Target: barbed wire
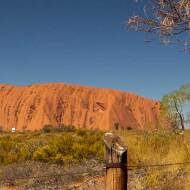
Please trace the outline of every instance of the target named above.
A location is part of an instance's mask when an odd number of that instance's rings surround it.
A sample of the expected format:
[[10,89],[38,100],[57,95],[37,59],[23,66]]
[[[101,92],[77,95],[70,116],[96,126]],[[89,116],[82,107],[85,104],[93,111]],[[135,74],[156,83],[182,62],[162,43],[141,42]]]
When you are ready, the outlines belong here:
[[187,162],[181,162],[171,163],[155,164],[148,164],[142,165],[144,164],[135,165],[131,165],[120,163],[111,163],[105,164],[105,165],[104,169],[113,168],[125,168],[129,170],[140,169],[145,168],[149,168],[164,167],[176,166],[181,165],[186,165],[190,164],[190,161],[185,161]]
[[[70,186],[72,190],[72,188],[79,187],[86,184],[90,181],[98,177],[102,177],[104,176],[105,168],[107,167],[105,167],[101,170],[94,171],[90,172],[69,172],[61,174],[47,175],[36,176],[16,177],[11,177],[8,179],[1,179],[1,184],[7,185],[11,185],[13,181],[13,183],[18,180],[25,180],[38,179],[40,180],[44,178],[51,179],[55,179],[59,177],[65,177],[67,176],[74,177],[78,176],[81,177],[80,179],[76,180],[76,183],[66,183],[61,185],[63,188],[63,186],[65,187]],[[127,170],[139,170],[147,168],[147,169],[151,168],[169,167],[183,165],[190,165],[190,161],[185,161],[187,162],[166,163],[160,164],[134,165],[124,165],[124,168],[125,166]],[[83,177],[83,181],[82,179]]]
[[[91,172],[71,172],[73,173],[67,172],[68,173],[61,174],[47,175],[37,176],[29,177],[31,176],[21,177],[13,178],[15,177],[10,178],[10,180],[18,180],[31,179],[48,178],[52,178],[68,176],[81,176],[79,175],[84,176],[91,176],[92,174]],[[161,167],[165,167],[181,165],[190,165],[190,161],[186,161],[186,162],[167,163],[160,164],[140,165],[128,165],[126,164],[122,166],[126,167],[129,170],[137,169],[148,168]],[[105,171],[106,167],[105,166],[102,170],[94,171],[93,170],[93,174],[95,174],[101,173]]]
[[188,162],[183,162],[169,163],[157,164],[143,165],[124,165],[129,169],[138,169],[147,168],[162,167],[167,167],[181,165],[186,165],[190,164],[190,161],[186,161]]

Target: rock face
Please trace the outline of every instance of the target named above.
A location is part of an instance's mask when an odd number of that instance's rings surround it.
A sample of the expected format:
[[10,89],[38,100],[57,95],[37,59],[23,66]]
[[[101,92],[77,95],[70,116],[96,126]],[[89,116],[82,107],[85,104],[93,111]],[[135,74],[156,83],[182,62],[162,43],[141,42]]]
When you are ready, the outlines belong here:
[[102,89],[91,87],[82,87],[78,85],[70,85],[62,83],[57,83],[55,84],[36,84],[31,86],[21,87],[23,86],[0,85],[0,126],[2,126],[4,130],[9,130],[14,127],[19,131],[41,129],[46,124],[58,125],[60,124],[73,125],[79,128],[97,129],[106,130],[113,128],[114,125],[118,125],[123,128],[143,128],[151,124],[151,125],[155,126],[159,113],[160,105],[159,101],[155,101],[144,98],[131,93],[108,89]]

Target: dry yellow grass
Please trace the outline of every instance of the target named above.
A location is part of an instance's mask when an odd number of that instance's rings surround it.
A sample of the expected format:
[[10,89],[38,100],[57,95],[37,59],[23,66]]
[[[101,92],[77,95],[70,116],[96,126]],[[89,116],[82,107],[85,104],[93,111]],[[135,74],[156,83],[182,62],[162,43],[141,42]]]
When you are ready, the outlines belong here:
[[[49,133],[39,132],[12,134],[0,134],[0,161],[1,165],[6,165],[12,163],[16,163],[31,160],[46,162],[48,164],[69,164],[82,162],[86,160],[95,159],[100,161],[97,164],[102,162],[104,154],[102,137],[103,139],[103,132],[96,131],[77,130],[70,132],[51,132]],[[169,131],[137,131],[131,130],[129,131],[116,131],[115,133],[121,137],[128,147],[128,165],[137,165],[137,166],[157,164],[172,163],[185,162],[190,161],[190,131],[185,131],[184,134],[176,133]],[[143,168],[129,172],[129,184],[130,190],[189,190],[190,184],[190,164],[180,165],[163,167]]]

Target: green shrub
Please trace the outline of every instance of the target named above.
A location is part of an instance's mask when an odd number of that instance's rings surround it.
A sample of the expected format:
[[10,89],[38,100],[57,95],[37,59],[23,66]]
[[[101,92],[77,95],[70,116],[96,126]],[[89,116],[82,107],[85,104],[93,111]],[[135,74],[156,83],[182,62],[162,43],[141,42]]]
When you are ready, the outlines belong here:
[[0,133],[4,132],[3,131],[3,127],[1,125],[0,127]]
[[[92,130],[78,129],[59,132],[52,131],[50,126],[50,131],[46,132],[38,131],[13,134],[3,133],[0,134],[0,165],[7,165],[11,163],[33,160],[43,162],[62,164],[82,162],[90,159],[102,161],[104,156],[103,132]],[[168,131],[144,131],[130,130],[124,131],[119,130],[114,132],[120,136],[128,147],[128,165],[144,165],[168,163],[190,161],[190,131],[185,131],[184,134],[178,134]],[[189,168],[187,165],[183,168],[181,165],[176,167],[145,169],[140,170],[136,173],[130,174],[134,176],[133,181],[129,184],[131,189],[137,189],[138,184],[142,189],[153,190],[167,190],[172,189],[176,190],[179,189],[184,190],[187,184],[185,180],[190,179],[187,175]]]
[[74,126],[70,125],[66,125],[62,124],[57,126],[53,126],[48,124],[49,125],[45,125],[42,129],[43,132],[46,133],[50,133],[55,132],[53,133],[66,132],[75,132],[76,130],[76,128]]
[[48,124],[49,125],[45,125],[42,129],[43,132],[48,133],[49,133],[54,131],[54,127],[53,126]]
[[54,159],[56,156],[57,151],[56,151],[55,147],[53,147],[50,145],[46,145],[42,147],[40,147],[34,152],[33,157],[34,160],[43,161],[49,162],[50,161],[54,160]]
[[120,128],[120,127],[119,123],[114,123],[114,130],[119,130]]
[[72,125],[65,125],[63,124],[57,127],[62,131],[60,132],[75,132],[76,130],[76,128]]
[[39,161],[57,163],[62,164],[68,162],[79,162],[85,160],[92,159],[99,159],[99,160],[103,158],[103,144],[102,139],[103,133],[98,131],[82,130],[81,129],[77,130],[72,126],[62,126],[62,130],[58,132],[54,130],[53,126],[46,125],[40,133],[40,131],[28,132],[14,134],[2,133],[0,136],[0,165],[4,165],[20,161],[34,160]]

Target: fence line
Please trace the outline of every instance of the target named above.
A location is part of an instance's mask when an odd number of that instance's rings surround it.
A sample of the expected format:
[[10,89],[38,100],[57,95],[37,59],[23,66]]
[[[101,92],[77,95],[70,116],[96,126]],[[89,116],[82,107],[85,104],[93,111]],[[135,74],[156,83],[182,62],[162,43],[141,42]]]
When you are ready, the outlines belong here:
[[[162,167],[167,167],[181,165],[186,165],[190,164],[190,161],[186,161],[188,162],[184,162],[168,163],[158,164],[142,165],[133,165],[123,164],[120,166],[127,168],[129,170],[136,170],[145,168],[149,168]],[[109,163],[108,165],[104,167],[104,169],[109,168]],[[115,166],[111,165],[111,168],[115,168],[114,167],[118,168],[118,166]]]
[[171,163],[151,164],[144,164],[144,165],[140,163],[137,165],[130,165],[129,166],[127,156],[128,158],[128,151],[127,147],[122,141],[120,137],[112,133],[105,133],[104,137],[105,151],[105,163],[106,165],[105,170],[106,168],[105,177],[105,190],[116,190],[114,189],[121,190],[127,190],[128,186],[128,171],[133,170],[140,170],[144,168],[152,168],[161,167],[165,168],[166,167],[170,167],[182,165],[189,165],[190,161],[182,162]]
[[[125,167],[129,170],[136,170],[146,168],[163,167],[175,166],[180,165],[190,165],[190,161],[186,161],[188,162],[182,162],[170,163],[158,164],[142,165],[122,165]],[[19,177],[12,179],[15,180],[35,179],[44,178],[52,178],[68,176],[75,175],[80,175],[91,176],[92,174],[88,172],[76,172],[72,173],[67,173],[61,174],[47,175],[41,176],[29,177],[31,176],[23,177]],[[94,171],[94,173],[97,173],[95,174],[102,172],[104,172],[106,168],[106,165],[102,170],[98,171]],[[95,175],[98,176],[103,176],[101,175]],[[7,181],[9,181],[8,179]]]
[[62,186],[66,187],[70,186],[72,188],[76,188],[82,186],[86,184],[89,185],[88,183],[95,178],[99,177],[103,177],[103,171],[105,175],[106,188],[104,189],[108,190],[112,190],[116,188],[114,187],[120,187],[116,190],[126,190],[128,181],[128,171],[133,170],[140,170],[144,168],[151,168],[170,167],[182,165],[190,165],[190,161],[182,162],[154,164],[149,164],[129,165],[127,161],[127,153],[128,155],[127,149],[118,137],[112,134],[108,133],[107,132],[107,137],[105,134],[104,144],[105,142],[105,165],[104,169],[91,172],[87,170],[86,172],[75,172],[71,173],[64,171],[65,173],[61,174],[47,175],[36,176],[32,177],[28,176],[22,177],[12,177],[12,178],[1,181],[3,185],[11,185],[12,179],[13,181],[20,180],[41,179],[45,178],[55,180],[58,188],[59,184],[58,177],[63,177],[68,176],[75,177],[79,176],[74,183],[68,183],[64,178]]
[[190,161],[186,161],[188,162],[184,162],[170,163],[158,164],[154,164],[150,165],[152,164],[148,165],[126,165],[126,167],[130,169],[134,168],[137,169],[146,168],[161,167],[167,167],[181,165],[186,165],[190,164]]
[[[35,179],[39,179],[39,180],[44,178],[53,179],[53,178],[69,176],[73,175],[78,176],[83,175],[80,177],[86,177],[88,178],[83,181],[82,180],[73,184],[71,183],[67,183],[69,184],[62,185],[62,187],[68,187],[68,185],[71,189],[74,188],[78,188],[86,184],[90,181],[94,179],[95,178],[99,177],[103,177],[104,175],[105,174],[100,175],[93,175],[92,173],[86,172],[74,172],[72,173],[57,174],[53,175],[47,175],[32,177],[19,177],[8,180],[6,180],[2,181],[4,185],[8,185],[11,184],[11,180],[26,180]],[[186,161],[188,162],[183,162],[169,163],[159,164],[141,165],[123,165],[125,166],[127,170],[140,170],[144,168],[148,168],[163,167],[167,167],[181,165],[190,165],[190,161]],[[106,167],[104,167],[104,169],[97,171],[95,171],[96,174],[98,173],[105,172]]]

